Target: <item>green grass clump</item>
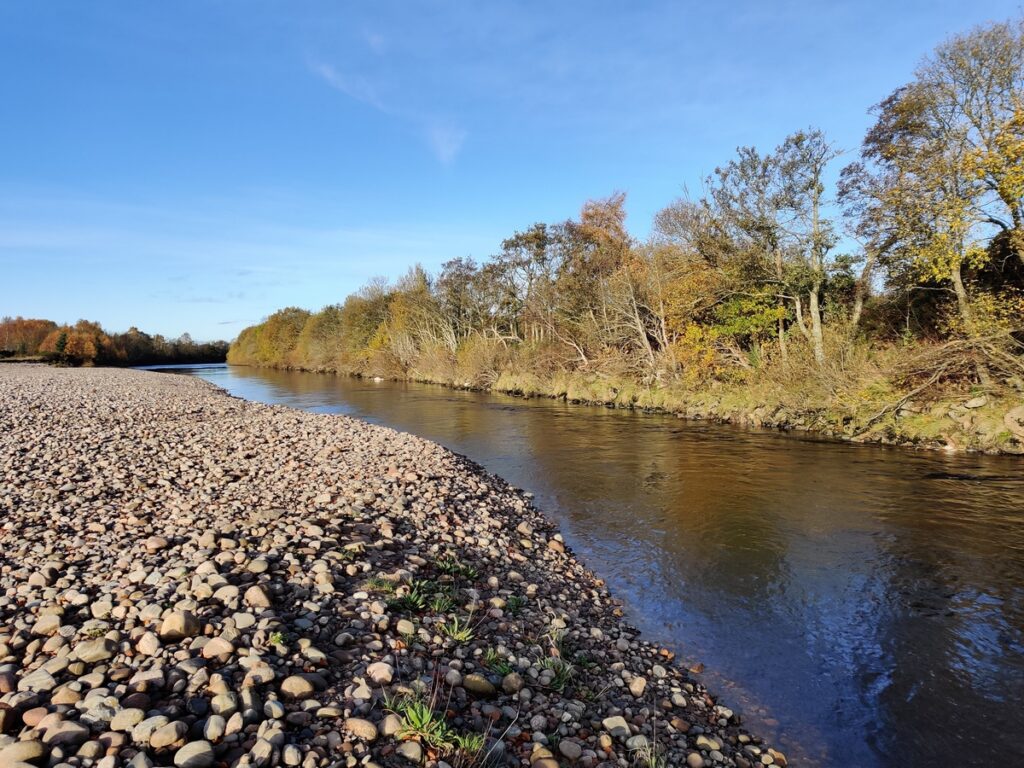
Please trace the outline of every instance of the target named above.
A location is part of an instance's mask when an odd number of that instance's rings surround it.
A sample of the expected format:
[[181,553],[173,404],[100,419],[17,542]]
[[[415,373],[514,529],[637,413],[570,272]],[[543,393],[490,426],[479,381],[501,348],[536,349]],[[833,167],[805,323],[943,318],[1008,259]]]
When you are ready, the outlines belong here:
[[435,564],[437,568],[441,573],[457,578],[462,578],[471,581],[475,580],[478,575],[477,569],[470,565],[462,563],[454,554],[446,554],[438,559]]
[[444,614],[451,610],[455,605],[454,597],[450,594],[445,592],[439,592],[432,597],[429,606],[431,611],[438,614]]
[[413,580],[404,593],[393,598],[388,601],[389,608],[413,612],[423,612],[430,603],[430,597],[433,585],[431,582],[422,580]]
[[483,654],[481,661],[491,671],[504,677],[513,671],[513,667],[495,648],[488,648]]
[[398,708],[396,712],[402,719],[402,725],[398,732],[399,737],[403,739],[414,738],[431,747],[441,750],[448,750],[453,746],[449,727],[443,715],[433,710],[429,702],[418,699],[406,699]]
[[560,693],[565,691],[566,687],[574,680],[577,674],[577,669],[573,664],[559,657],[548,657],[540,661],[539,667],[542,669],[550,670],[553,674],[552,680],[548,687]]
[[450,621],[446,620],[440,626],[440,631],[446,636],[460,643],[468,642],[474,638],[474,630],[468,619],[464,622],[457,617],[453,617]]
[[508,598],[506,605],[506,612],[513,617],[518,616],[521,612],[527,601],[524,597],[517,595],[513,595]]
[[280,645],[282,646],[286,644],[286,637],[284,633],[280,631],[274,631],[270,633],[268,638],[270,645]]
[[399,716],[402,723],[396,735],[403,740],[415,740],[445,755],[454,755],[455,764],[466,768],[475,765],[486,744],[486,736],[481,733],[460,733],[454,730],[447,721],[438,700],[440,689],[435,688],[429,698],[423,691],[394,697],[385,696],[384,704],[387,710]]
[[367,591],[381,592],[387,594],[393,594],[396,590],[398,585],[395,582],[381,576],[372,576],[362,583],[362,588]]

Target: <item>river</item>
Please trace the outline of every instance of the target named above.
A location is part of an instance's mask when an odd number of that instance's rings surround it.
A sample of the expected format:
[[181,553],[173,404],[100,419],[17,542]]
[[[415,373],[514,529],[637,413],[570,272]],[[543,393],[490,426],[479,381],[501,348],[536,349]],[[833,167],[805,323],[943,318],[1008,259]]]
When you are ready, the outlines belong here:
[[404,430],[441,443],[536,496],[536,503],[557,522],[571,547],[624,600],[630,623],[676,652],[687,666],[705,665],[700,678],[743,716],[747,725],[787,752],[793,765],[875,768],[948,765],[965,766],[1024,765],[1024,461],[1012,458],[947,455],[873,446],[856,446],[542,399],[528,400],[408,383],[376,382],[328,375],[214,366],[186,369],[243,398],[328,413],[341,413]]

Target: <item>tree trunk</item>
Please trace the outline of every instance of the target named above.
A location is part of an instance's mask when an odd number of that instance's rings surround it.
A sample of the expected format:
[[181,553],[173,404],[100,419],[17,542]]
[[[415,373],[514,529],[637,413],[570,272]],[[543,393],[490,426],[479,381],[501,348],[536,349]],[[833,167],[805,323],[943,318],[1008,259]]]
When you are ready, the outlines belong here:
[[796,295],[794,298],[795,313],[798,327],[805,339],[810,342],[812,337],[804,318],[802,300],[800,296]]
[[[788,361],[788,348],[785,335],[785,323],[784,319],[780,317],[777,322],[777,335],[781,356],[783,361]],[[774,254],[776,277],[781,292],[783,283],[783,261],[781,249],[776,248]],[[780,296],[778,300],[778,305],[781,310],[785,311],[785,299]]]
[[957,262],[951,269],[951,279],[957,300],[958,310],[966,330],[969,335],[973,336],[974,332],[973,319],[968,296],[963,280],[962,275],[961,265]]
[[825,363],[825,357],[820,305],[820,282],[816,281],[809,294],[809,313],[811,321],[811,335],[815,359],[819,367]]
[[[976,333],[969,298],[962,277],[961,265],[957,263],[951,268],[951,278],[957,299],[958,309],[965,326],[966,331],[969,337],[974,337]],[[983,360],[978,360],[975,364],[976,375],[982,386],[989,387],[993,384],[988,368]]]
[[874,265],[877,258],[877,251],[872,249],[867,252],[865,263],[860,276],[855,285],[855,291],[854,302],[850,320],[851,324],[851,334],[856,332],[862,315],[865,302],[870,290],[870,284]]
[[[784,361],[788,361],[788,349],[785,336],[785,326],[783,318],[779,318],[777,322],[777,332],[778,342],[782,359]],[[779,303],[780,308],[784,308],[784,303],[781,299]]]

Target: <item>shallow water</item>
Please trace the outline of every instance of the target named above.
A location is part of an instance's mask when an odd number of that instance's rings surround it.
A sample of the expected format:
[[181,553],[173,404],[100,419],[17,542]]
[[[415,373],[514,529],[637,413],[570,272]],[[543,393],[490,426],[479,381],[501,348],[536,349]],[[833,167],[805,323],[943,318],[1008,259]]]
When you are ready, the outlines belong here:
[[434,439],[536,495],[537,504],[557,521],[573,548],[627,604],[629,620],[691,664],[704,663],[703,681],[745,717],[746,724],[788,753],[792,764],[830,766],[1024,766],[1024,460],[1010,458],[958,457],[879,447],[848,445],[559,402],[455,391],[428,385],[366,381],[326,375],[213,366],[188,370],[243,398],[324,412],[344,413]]

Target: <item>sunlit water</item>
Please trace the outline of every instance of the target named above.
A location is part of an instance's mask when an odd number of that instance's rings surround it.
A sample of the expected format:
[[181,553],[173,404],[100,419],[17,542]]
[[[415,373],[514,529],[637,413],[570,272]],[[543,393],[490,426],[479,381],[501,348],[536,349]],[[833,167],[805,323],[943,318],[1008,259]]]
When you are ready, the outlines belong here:
[[1024,461],[1012,458],[962,457],[827,442],[545,400],[526,400],[419,385],[220,366],[191,371],[242,398],[358,417],[433,439],[536,495],[537,504],[557,521],[571,546],[627,604],[628,616],[650,638],[673,648],[686,663],[706,665],[703,681],[743,715],[748,726],[785,750],[795,764],[828,766],[1024,766]]

